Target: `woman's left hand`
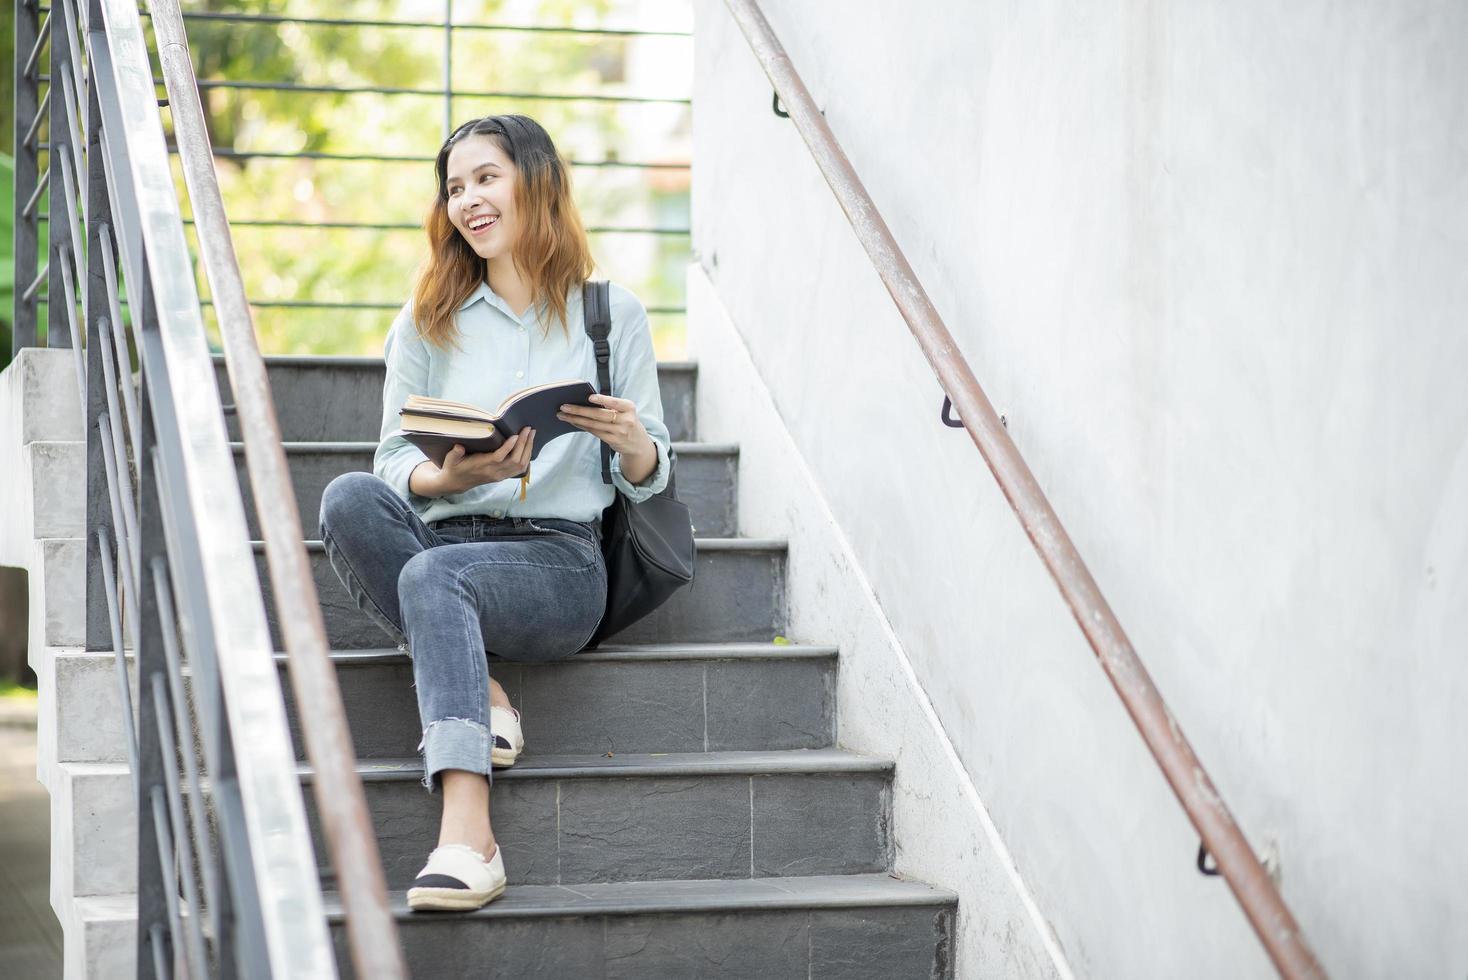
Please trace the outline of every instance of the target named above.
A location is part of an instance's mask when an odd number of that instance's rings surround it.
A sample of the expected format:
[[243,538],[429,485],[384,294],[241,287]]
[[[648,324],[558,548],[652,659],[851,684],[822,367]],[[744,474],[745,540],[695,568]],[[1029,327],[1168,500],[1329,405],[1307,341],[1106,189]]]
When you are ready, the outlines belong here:
[[626,456],[645,456],[656,453],[656,447],[639,418],[635,404],[629,400],[593,392],[590,398],[596,407],[562,404],[556,417],[595,435],[614,451]]

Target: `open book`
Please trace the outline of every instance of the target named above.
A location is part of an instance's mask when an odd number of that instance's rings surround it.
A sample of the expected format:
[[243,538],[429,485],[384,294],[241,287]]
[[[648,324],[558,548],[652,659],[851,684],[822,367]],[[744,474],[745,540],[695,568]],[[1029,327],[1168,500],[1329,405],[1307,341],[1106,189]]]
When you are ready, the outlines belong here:
[[564,434],[585,431],[556,417],[561,404],[571,404],[595,407],[590,398],[596,389],[585,380],[569,380],[543,384],[512,392],[492,413],[464,403],[411,394],[400,411],[401,427],[400,435],[423,451],[437,465],[441,465],[454,444],[462,445],[468,454],[497,451],[510,436],[529,426],[536,430],[532,459],[553,439]]

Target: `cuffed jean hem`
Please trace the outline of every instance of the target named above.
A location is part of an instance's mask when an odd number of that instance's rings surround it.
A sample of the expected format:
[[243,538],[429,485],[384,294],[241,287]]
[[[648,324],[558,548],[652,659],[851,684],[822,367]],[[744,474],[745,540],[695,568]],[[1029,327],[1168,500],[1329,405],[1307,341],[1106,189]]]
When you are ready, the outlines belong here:
[[489,728],[480,722],[470,719],[451,717],[434,721],[426,728],[418,749],[423,754],[424,766],[423,786],[431,793],[436,792],[439,773],[447,769],[463,770],[484,775],[492,785],[491,754],[492,737]]

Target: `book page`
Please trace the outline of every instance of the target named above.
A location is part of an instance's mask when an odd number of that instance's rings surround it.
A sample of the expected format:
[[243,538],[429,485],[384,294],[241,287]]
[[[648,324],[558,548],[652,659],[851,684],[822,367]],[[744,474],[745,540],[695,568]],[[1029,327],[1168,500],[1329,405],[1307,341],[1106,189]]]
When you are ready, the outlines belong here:
[[425,416],[405,411],[400,414],[400,424],[403,429],[417,432],[438,433],[451,436],[470,438],[487,438],[496,431],[492,422],[466,419],[447,419]]
[[581,379],[569,379],[546,383],[522,389],[513,393],[505,398],[495,410],[494,418],[500,418],[511,404],[519,399],[544,389],[567,385],[574,385],[582,383]]
[[418,395],[410,395],[405,402],[402,411],[409,412],[416,410],[457,415],[483,421],[490,421],[491,415],[483,409],[464,403]]

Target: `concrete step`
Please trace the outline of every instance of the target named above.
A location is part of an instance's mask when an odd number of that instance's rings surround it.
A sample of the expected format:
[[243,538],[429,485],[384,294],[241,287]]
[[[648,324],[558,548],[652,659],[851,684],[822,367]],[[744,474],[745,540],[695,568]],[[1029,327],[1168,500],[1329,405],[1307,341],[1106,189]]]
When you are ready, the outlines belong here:
[[[413,976],[473,976],[477,978],[577,978],[581,980],[685,980],[692,977],[725,980],[950,980],[954,976],[956,895],[925,884],[880,874],[706,881],[654,881],[566,886],[513,886],[482,910],[450,915],[411,913],[402,894],[390,896]],[[339,897],[331,893],[325,898],[343,977],[352,976]]]
[[[677,486],[679,499],[689,504],[696,535],[726,537],[736,534],[738,445],[679,442],[672,447],[677,455]],[[371,472],[376,442],[353,442],[285,443],[285,450],[305,534],[316,536],[321,496],[327,484],[339,474],[351,471]],[[259,525],[246,472],[243,443],[233,444],[251,536],[260,538]]]
[[64,934],[65,977],[108,978],[136,975],[137,898],[134,893],[120,895],[74,899],[67,916],[58,915]]
[[[891,868],[890,803],[892,762],[833,749],[751,752],[525,756],[514,768],[495,771],[492,795],[493,824],[511,884],[560,884],[651,879],[753,878],[784,875],[852,874],[883,871]],[[424,789],[420,759],[359,763],[390,889],[406,888],[437,841],[442,796]],[[329,888],[334,880],[317,823],[314,795],[305,795],[318,859]],[[301,765],[302,781],[311,781],[311,768]]]
[[29,563],[30,619],[27,659],[33,669],[38,669],[40,651],[46,646],[81,646],[85,641],[85,539],[76,537],[36,539],[32,544],[33,556]]
[[[522,714],[527,759],[537,755],[811,749],[834,745],[836,647],[760,644],[606,645],[553,664],[521,664],[491,658],[491,670]],[[422,735],[410,660],[395,649],[336,652],[333,656],[358,759],[403,758],[414,753]],[[304,760],[304,743],[282,653],[278,655],[293,743]]]
[[61,763],[54,767],[49,788],[51,796],[51,868],[50,897],[53,910],[67,908],[74,898],[119,895],[136,892],[137,871],[136,800],[131,771],[126,763]]
[[[491,670],[521,712],[528,755],[670,752],[769,751],[827,748],[835,742],[835,688],[838,651],[835,646],[712,643],[708,644],[611,644],[553,664],[521,664],[490,657]],[[54,763],[126,762],[114,659],[110,652],[57,649],[50,658],[54,704],[42,704],[43,752],[47,774]],[[332,653],[358,759],[400,759],[415,752],[421,733],[410,660],[393,648]],[[276,653],[291,735],[299,759],[305,760],[305,745],[287,672],[287,654]],[[135,663],[130,653],[127,658],[134,705],[136,701]],[[192,683],[186,666],[185,686]]]
[[37,441],[23,447],[21,478],[30,480],[31,527],[35,539],[82,537],[86,534],[86,443],[82,441]]
[[[376,441],[380,434],[385,366],[380,357],[267,356],[267,372],[283,440],[291,442],[320,441]],[[695,440],[694,391],[698,366],[692,362],[659,362],[658,373],[664,420],[674,441]],[[214,357],[222,400],[234,402],[221,354]],[[226,416],[231,440],[240,439],[237,421],[233,415]]]
[[[37,733],[37,770],[40,781],[49,787],[54,766],[59,763],[119,763],[127,761],[126,739],[116,662],[112,651],[86,651],[78,647],[47,647],[35,658],[40,691]],[[125,657],[132,703],[136,709],[137,693],[136,666],[131,651]]]
[[[768,642],[784,631],[787,619],[785,577],[786,541],[748,538],[707,538],[696,540],[695,580],[658,610],[609,640],[627,643],[702,642]],[[360,611],[329,565],[320,541],[306,542],[333,650],[380,648],[386,638],[382,631]],[[282,645],[275,619],[276,615],[261,541],[254,542],[258,571],[276,648]]]

